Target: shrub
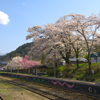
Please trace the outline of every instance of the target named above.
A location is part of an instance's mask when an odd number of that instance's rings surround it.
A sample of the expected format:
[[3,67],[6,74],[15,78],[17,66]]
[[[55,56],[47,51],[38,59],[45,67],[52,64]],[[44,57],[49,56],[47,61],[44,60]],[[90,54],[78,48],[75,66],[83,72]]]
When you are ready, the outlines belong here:
[[95,75],[96,73],[100,73],[100,67],[95,67],[94,70]]
[[59,67],[58,66],[57,70],[60,74],[61,73],[66,69],[65,65],[63,65]]
[[47,75],[50,76],[54,76],[54,69],[48,69],[47,71]]
[[99,78],[100,76],[100,72],[96,74],[95,73],[95,78]]

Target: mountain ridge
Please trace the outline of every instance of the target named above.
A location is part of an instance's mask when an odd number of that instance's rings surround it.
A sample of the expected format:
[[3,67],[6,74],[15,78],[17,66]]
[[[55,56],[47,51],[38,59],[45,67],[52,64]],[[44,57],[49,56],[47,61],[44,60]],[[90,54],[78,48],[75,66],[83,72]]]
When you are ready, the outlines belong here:
[[10,52],[11,53],[7,53],[4,55],[0,55],[0,61],[8,61],[12,59],[12,57],[19,56],[23,56],[27,55],[27,54],[29,51],[32,45],[32,42],[28,43],[27,43],[20,46],[15,50]]

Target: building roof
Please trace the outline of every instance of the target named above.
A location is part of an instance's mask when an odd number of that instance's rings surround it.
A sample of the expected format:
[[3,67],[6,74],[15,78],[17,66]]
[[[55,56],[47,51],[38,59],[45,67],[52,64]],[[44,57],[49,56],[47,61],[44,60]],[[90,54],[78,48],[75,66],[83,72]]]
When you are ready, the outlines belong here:
[[5,65],[7,64],[7,62],[1,61],[0,60],[0,64]]
[[[86,62],[88,60],[84,58],[79,58],[78,57],[78,61],[81,61]],[[77,59],[75,58],[69,58],[70,61],[76,61]]]
[[45,65],[36,65],[30,68],[36,69],[45,68],[47,69],[48,67]]
[[[92,57],[100,57],[100,52],[97,52],[95,55],[93,52],[90,56],[92,58]],[[97,54],[97,55],[96,54]]]

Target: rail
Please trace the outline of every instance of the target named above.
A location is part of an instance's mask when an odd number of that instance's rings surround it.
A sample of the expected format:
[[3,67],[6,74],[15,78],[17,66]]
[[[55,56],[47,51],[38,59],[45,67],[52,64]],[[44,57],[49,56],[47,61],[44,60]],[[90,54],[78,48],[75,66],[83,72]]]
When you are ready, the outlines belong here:
[[84,93],[89,95],[93,95],[92,96],[100,98],[100,83],[92,82],[81,81],[75,80],[71,80],[59,78],[44,77],[37,76],[27,75],[18,74],[8,73],[0,73],[0,75],[6,76],[7,77],[22,78],[28,80],[29,80],[40,83],[50,85],[61,88],[65,89],[69,89],[73,91]]

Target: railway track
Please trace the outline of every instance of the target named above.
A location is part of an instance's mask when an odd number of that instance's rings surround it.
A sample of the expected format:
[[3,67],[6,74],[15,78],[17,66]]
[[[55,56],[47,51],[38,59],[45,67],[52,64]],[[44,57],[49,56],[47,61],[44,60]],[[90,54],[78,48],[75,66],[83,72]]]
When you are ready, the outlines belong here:
[[[75,99],[70,99],[66,98],[66,95],[65,97],[66,93],[65,94],[63,93],[63,95],[58,94],[60,93],[56,94],[58,93],[53,91],[51,93],[48,89],[48,92],[46,89],[46,92],[44,88],[44,91],[42,88],[42,90],[38,87],[34,87],[27,85],[24,84],[16,81],[10,81],[12,80],[8,81],[9,80],[5,81],[3,79],[4,82],[8,82],[8,83],[22,88],[35,93],[40,95],[44,97],[49,99],[50,100],[73,100]],[[85,100],[100,100],[100,98],[95,97],[90,95],[86,95],[87,97],[87,99]],[[63,89],[59,89],[58,91],[62,92],[65,91]],[[84,98],[84,95],[82,94],[78,94],[79,96],[83,96]],[[72,92],[67,90],[66,92],[68,93],[69,92],[70,93]],[[85,99],[81,99],[79,100],[83,100]],[[78,100],[77,98],[76,100]],[[38,85],[39,85],[39,84],[38,83]],[[53,87],[52,86],[52,88],[53,88]],[[54,88],[55,88],[55,87],[54,86]]]
[[[48,78],[40,77],[35,77],[16,74],[7,74],[8,75],[3,74],[7,77],[9,77],[11,75],[11,79],[14,79],[12,80],[4,80],[4,81],[9,83],[20,87],[29,91],[33,92],[42,96],[49,99],[50,100],[100,100],[100,95],[95,94],[93,93],[89,93],[88,91],[88,93],[84,91],[80,91],[80,89],[85,89],[83,88],[87,89],[85,88],[87,87],[81,88],[78,87],[82,84],[79,82],[78,81],[78,85],[75,83],[77,87],[79,90],[72,89],[57,85],[56,85],[49,83],[46,82],[52,82],[57,84],[58,83],[62,85],[65,84],[65,82],[62,81],[62,80],[58,81],[57,79],[52,79],[54,80],[56,81],[51,81],[53,80]],[[29,83],[30,82],[28,81],[33,82],[31,86]],[[68,84],[67,83],[67,81],[66,83],[70,88],[70,86],[73,86]],[[95,88],[98,89],[99,92],[99,88]],[[84,84],[86,84],[85,81]],[[91,82],[90,86],[92,84]],[[85,85],[86,86],[89,84]],[[34,80],[35,78],[35,82]],[[61,83],[59,82],[61,81]]]
[[18,86],[29,91],[33,92],[42,96],[49,99],[50,100],[67,100],[67,99],[58,95],[54,93],[50,93],[49,91],[47,92],[48,91],[44,91],[38,88],[29,86],[22,83],[21,83],[14,81],[5,81],[3,82],[7,82],[13,85]]

